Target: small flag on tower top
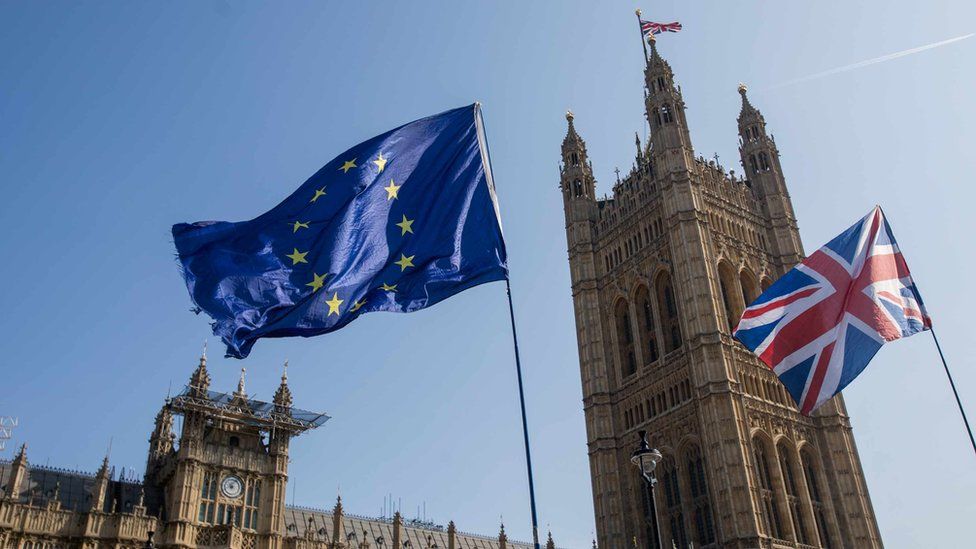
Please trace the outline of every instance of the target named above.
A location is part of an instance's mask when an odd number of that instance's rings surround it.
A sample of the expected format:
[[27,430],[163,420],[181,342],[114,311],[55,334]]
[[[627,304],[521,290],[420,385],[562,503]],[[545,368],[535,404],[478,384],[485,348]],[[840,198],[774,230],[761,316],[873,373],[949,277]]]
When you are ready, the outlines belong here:
[[773,370],[795,401],[803,414],[807,415],[839,392],[861,373],[883,344],[930,329],[931,323],[901,251],[880,207],[875,207],[870,213],[785,274],[760,295],[743,313],[733,335]]
[[641,19],[640,22],[642,33],[646,36],[660,34],[664,32],[670,32],[675,33],[681,30],[682,26],[680,22],[661,23],[646,21]]

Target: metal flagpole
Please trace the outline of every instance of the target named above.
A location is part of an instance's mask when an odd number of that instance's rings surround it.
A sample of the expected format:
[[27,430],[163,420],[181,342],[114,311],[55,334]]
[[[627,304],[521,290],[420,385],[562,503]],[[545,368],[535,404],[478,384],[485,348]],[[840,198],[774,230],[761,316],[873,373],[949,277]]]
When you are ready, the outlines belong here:
[[937,337],[934,328],[930,326],[930,330],[942,362],[958,407],[968,433],[975,454],[976,452],[976,439],[974,436],[966,415],[948,366]]
[[635,12],[638,22],[639,29],[645,60],[647,62],[648,54],[647,49],[647,45],[644,38],[643,28],[641,22],[641,11],[638,7]]
[[540,549],[534,486],[528,430],[527,425],[525,401],[519,351],[510,282],[506,276],[506,289],[510,314],[516,366],[523,433],[527,468],[531,514],[534,549]]

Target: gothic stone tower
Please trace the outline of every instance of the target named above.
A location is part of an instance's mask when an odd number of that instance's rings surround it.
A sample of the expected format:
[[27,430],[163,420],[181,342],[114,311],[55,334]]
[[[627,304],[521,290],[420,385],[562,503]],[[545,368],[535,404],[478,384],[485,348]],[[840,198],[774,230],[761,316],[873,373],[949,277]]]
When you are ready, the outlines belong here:
[[744,178],[694,154],[685,113],[686,107],[671,68],[652,42],[645,69],[646,117],[652,131],[649,143],[638,145],[633,169],[614,185],[612,198],[597,199],[592,165],[570,112],[560,167],[596,520],[601,548],[649,547],[653,534],[648,495],[629,458],[643,429],[665,456],[657,470],[656,506],[665,546],[689,547],[878,547],[882,544],[842,396],[836,397],[811,417],[803,417],[771,371],[731,337],[731,328],[747,304],[804,256],[792,206],[779,161],[779,152],[760,112],[749,103],[744,85],[738,125]]
[[[169,547],[240,547],[246,549],[276,549],[284,547],[285,528],[284,524],[289,445],[291,438],[324,422],[328,417],[292,408],[292,396],[284,373],[271,404],[250,399],[246,393],[243,369],[237,390],[232,393],[218,393],[210,390],[210,376],[203,356],[185,391],[167,402],[158,414],[151,438],[144,485],[161,492],[163,529],[155,541],[159,545]],[[184,416],[179,439],[171,432],[174,413]]]

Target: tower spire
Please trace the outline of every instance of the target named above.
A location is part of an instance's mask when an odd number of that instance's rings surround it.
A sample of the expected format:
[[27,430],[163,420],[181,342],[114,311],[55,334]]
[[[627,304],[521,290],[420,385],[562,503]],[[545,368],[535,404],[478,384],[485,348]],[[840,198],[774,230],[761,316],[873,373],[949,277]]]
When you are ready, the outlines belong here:
[[283,409],[291,407],[293,402],[292,394],[288,385],[287,370],[289,361],[285,360],[280,384],[274,396],[273,404]]
[[246,369],[242,366],[236,393],[236,395],[243,398],[247,396],[245,388],[245,381]]
[[199,360],[199,364],[191,376],[189,383],[189,390],[192,395],[200,397],[206,397],[211,382],[211,378],[207,369],[206,343],[205,341],[203,352]]

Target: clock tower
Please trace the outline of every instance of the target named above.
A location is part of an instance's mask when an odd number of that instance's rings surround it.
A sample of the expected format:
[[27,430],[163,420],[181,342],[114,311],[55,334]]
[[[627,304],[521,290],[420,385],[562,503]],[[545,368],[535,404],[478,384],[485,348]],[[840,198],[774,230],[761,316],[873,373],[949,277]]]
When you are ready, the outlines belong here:
[[[183,393],[167,402],[157,416],[155,428],[151,437],[145,482],[147,489],[156,491],[162,503],[160,535],[156,539],[157,545],[169,547],[239,547],[245,549],[278,549],[284,546],[285,491],[288,477],[288,454],[291,438],[324,423],[329,416],[295,409],[287,382],[287,367],[271,403],[250,399],[246,393],[244,369],[235,392],[227,393],[209,390],[211,381],[204,354]],[[174,415],[183,415],[182,430],[178,438],[170,433]]]

